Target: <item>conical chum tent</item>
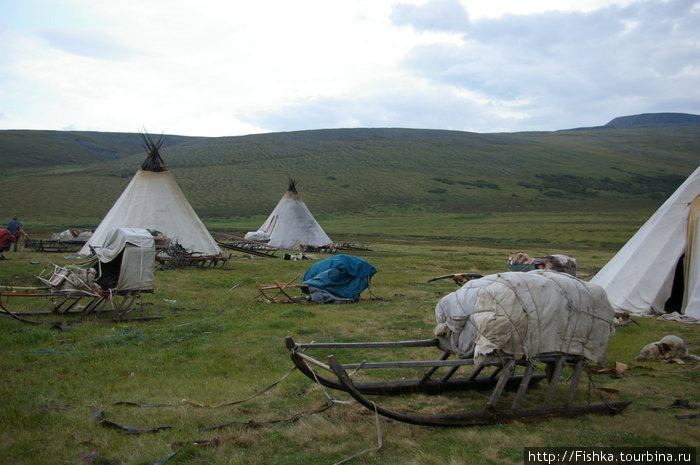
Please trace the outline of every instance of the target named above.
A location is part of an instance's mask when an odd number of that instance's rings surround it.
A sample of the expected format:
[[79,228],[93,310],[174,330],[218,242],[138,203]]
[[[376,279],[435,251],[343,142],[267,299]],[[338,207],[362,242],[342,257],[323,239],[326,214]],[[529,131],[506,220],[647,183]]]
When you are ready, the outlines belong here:
[[301,198],[296,188],[296,183],[294,179],[290,179],[288,188],[270,215],[257,232],[246,233],[246,237],[254,240],[269,239],[268,245],[282,249],[289,250],[301,249],[302,244],[315,247],[328,245],[332,242],[313,216]]
[[149,154],[130,182],[104,218],[89,240],[78,253],[89,256],[91,245],[101,245],[110,232],[118,228],[140,228],[159,231],[192,253],[200,253],[207,256],[221,254],[220,249],[189,203],[166,166],[159,152],[164,142],[163,136],[154,142],[147,134],[142,134],[144,145]]
[[676,311],[700,319],[700,166],[688,178],[661,206],[623,247],[590,281],[605,289],[613,307],[638,314],[665,313],[669,311]]

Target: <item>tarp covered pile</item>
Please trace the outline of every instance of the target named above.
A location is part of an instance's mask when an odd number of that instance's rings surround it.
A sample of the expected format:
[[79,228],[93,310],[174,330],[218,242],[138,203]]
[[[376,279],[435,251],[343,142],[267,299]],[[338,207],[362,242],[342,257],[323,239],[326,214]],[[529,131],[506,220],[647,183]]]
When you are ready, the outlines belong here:
[[371,278],[377,271],[375,267],[363,259],[348,255],[340,254],[320,261],[312,265],[303,276],[302,283],[308,285],[310,295],[313,302],[322,303],[334,301],[358,301],[361,293],[369,287]]
[[435,331],[459,358],[474,358],[475,363],[481,363],[487,356],[502,353],[530,359],[541,353],[556,352],[583,356],[601,365],[605,363],[608,339],[614,332],[613,322],[614,312],[603,289],[599,286],[578,279],[568,274],[550,271],[537,270],[525,273],[509,272],[491,275],[467,282],[463,287],[441,299],[435,309],[437,325]]

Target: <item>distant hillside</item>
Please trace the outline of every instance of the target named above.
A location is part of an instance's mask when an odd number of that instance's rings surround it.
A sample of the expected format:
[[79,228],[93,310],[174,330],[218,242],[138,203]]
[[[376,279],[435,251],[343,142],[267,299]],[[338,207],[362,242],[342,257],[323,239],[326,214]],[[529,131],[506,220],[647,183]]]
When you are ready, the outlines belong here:
[[[388,211],[424,210],[434,212],[472,213],[507,211],[593,211],[630,208],[655,209],[700,163],[700,122],[668,123],[664,124],[589,128],[549,132],[482,134],[454,131],[403,129],[334,129],[212,138],[167,136],[162,156],[193,207],[204,220],[268,214],[280,198],[291,175],[297,179],[300,194],[315,215],[378,214]],[[0,173],[0,196],[5,214],[80,226],[95,226],[111,206],[145,158],[139,134],[38,131],[0,131],[0,152],[4,168]]]
[[605,127],[614,128],[659,125],[696,124],[700,122],[700,115],[687,114],[681,113],[654,113],[650,114],[642,114],[615,118],[605,125]]
[[[135,133],[105,133],[95,132],[49,131],[9,130],[0,132],[0,154],[3,164],[3,168],[8,171],[41,168],[54,168],[67,165],[84,165],[113,160],[131,154],[142,152],[142,140],[140,135]],[[191,138],[179,136],[167,136],[165,147],[180,143]]]

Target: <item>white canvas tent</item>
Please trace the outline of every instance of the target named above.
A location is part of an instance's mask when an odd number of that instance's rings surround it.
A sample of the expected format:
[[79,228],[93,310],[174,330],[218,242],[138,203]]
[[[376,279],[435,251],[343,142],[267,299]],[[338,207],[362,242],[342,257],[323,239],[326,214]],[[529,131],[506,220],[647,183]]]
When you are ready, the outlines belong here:
[[666,308],[670,297],[677,302],[681,313],[700,319],[700,166],[688,178],[661,206],[623,247],[590,281],[605,289],[613,307],[637,314],[665,313],[673,308]]
[[129,291],[153,291],[154,285],[155,242],[153,237],[146,229],[128,228],[119,228],[111,232],[100,247],[95,248],[96,256],[100,263],[106,264],[118,259],[121,254],[118,272],[118,280],[114,290],[118,292]]
[[257,231],[246,234],[246,238],[253,240],[260,240],[260,237],[269,238],[268,244],[281,249],[292,250],[299,249],[302,244],[316,247],[330,244],[332,241],[317,222],[301,198],[296,189],[295,179],[290,179],[288,188],[268,218]]
[[209,256],[221,254],[221,250],[187,200],[160,156],[159,151],[163,143],[163,137],[154,142],[144,134],[144,143],[149,155],[140,168],[79,253],[83,255],[90,255],[90,246],[101,245],[112,230],[123,227],[128,228],[141,228],[159,231],[191,252]]

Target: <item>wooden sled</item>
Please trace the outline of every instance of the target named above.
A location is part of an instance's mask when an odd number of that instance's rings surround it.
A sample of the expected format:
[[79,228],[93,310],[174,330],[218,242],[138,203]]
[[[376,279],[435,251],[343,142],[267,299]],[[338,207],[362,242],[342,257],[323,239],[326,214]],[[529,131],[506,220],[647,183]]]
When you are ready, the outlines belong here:
[[244,238],[236,236],[218,233],[212,233],[218,245],[221,247],[251,255],[276,258],[277,247],[270,246],[265,243],[255,241],[247,240]]
[[[133,291],[114,293],[108,291],[98,295],[92,295],[77,293],[57,292],[50,289],[34,288],[26,288],[21,291],[7,287],[0,294],[0,313],[28,322],[25,317],[48,315],[61,316],[74,316],[84,320],[90,317],[99,318],[102,314],[109,315],[111,320],[125,320],[130,312],[141,306],[142,292],[153,292],[151,291]],[[36,298],[43,298],[44,303],[49,298],[50,304],[45,306],[46,310],[34,309],[24,309],[20,311],[13,311],[7,308],[5,304],[10,298],[27,298],[32,301]]]
[[[577,388],[585,367],[585,361],[582,357],[560,353],[540,354],[530,360],[517,360],[507,355],[489,358],[475,367],[474,359],[458,359],[448,360],[450,354],[444,351],[438,360],[414,361],[366,362],[341,364],[334,355],[328,355],[326,363],[304,353],[313,349],[365,349],[429,347],[438,347],[438,339],[392,342],[328,343],[298,344],[290,337],[286,337],[286,347],[294,364],[309,378],[327,387],[345,391],[363,406],[388,418],[406,423],[429,426],[461,426],[484,425],[514,421],[533,421],[556,417],[572,417],[593,413],[619,414],[631,402],[607,402],[596,404],[574,405]],[[405,413],[378,405],[366,396],[373,395],[422,394],[440,394],[452,391],[474,391],[491,389],[491,393],[482,411],[446,414],[417,414]],[[428,368],[421,378],[412,380],[358,382],[350,377],[360,370],[383,369],[403,369]],[[537,365],[545,363],[551,367],[551,381],[547,389],[534,394],[544,394],[539,407],[525,408],[525,397],[529,392],[528,401],[534,396],[529,390],[537,386],[546,375],[535,373]],[[555,397],[564,369],[569,364],[573,369],[567,393],[560,405],[556,406]],[[505,390],[515,390],[510,409],[497,409]],[[467,377],[456,377],[455,373],[462,368],[472,368]],[[522,368],[523,373],[515,375],[516,368]],[[437,375],[439,369],[447,370],[445,374]]]
[[[152,291],[129,291],[114,293],[108,291],[100,295],[90,296],[57,295],[51,313],[58,314],[63,314],[78,313],[82,318],[86,318],[91,315],[98,316],[103,313],[111,314],[113,319],[117,320],[124,319],[127,314],[139,307],[142,307],[142,292],[152,293]],[[73,310],[81,300],[87,302],[80,310]]]
[[[24,287],[0,286],[0,313],[28,323],[42,323],[35,321],[30,321],[25,317],[46,315],[63,316],[75,315],[83,319],[90,317],[99,317],[103,314],[110,315],[112,320],[121,320],[126,319],[126,315],[137,308],[142,308],[142,293],[153,293],[153,289],[129,290],[120,290],[110,287],[104,289],[99,286],[76,288],[60,286],[68,279],[72,272],[65,267],[54,265],[53,271],[45,275],[35,276],[45,286],[41,287]],[[11,299],[16,302],[20,298],[19,310],[11,310],[4,304]],[[36,306],[33,302],[40,302]]]
[[65,240],[43,239],[25,239],[25,246],[26,248],[41,252],[58,252],[62,253],[71,252],[78,252],[84,245],[86,241],[82,240]]
[[256,298],[259,302],[274,303],[301,303],[310,301],[308,295],[294,295],[289,291],[292,289],[298,289],[302,291],[309,288],[306,284],[294,283],[298,276],[292,280],[285,283],[278,280],[274,280],[274,284],[270,285],[263,285],[256,281],[256,286],[259,290],[259,294]]

